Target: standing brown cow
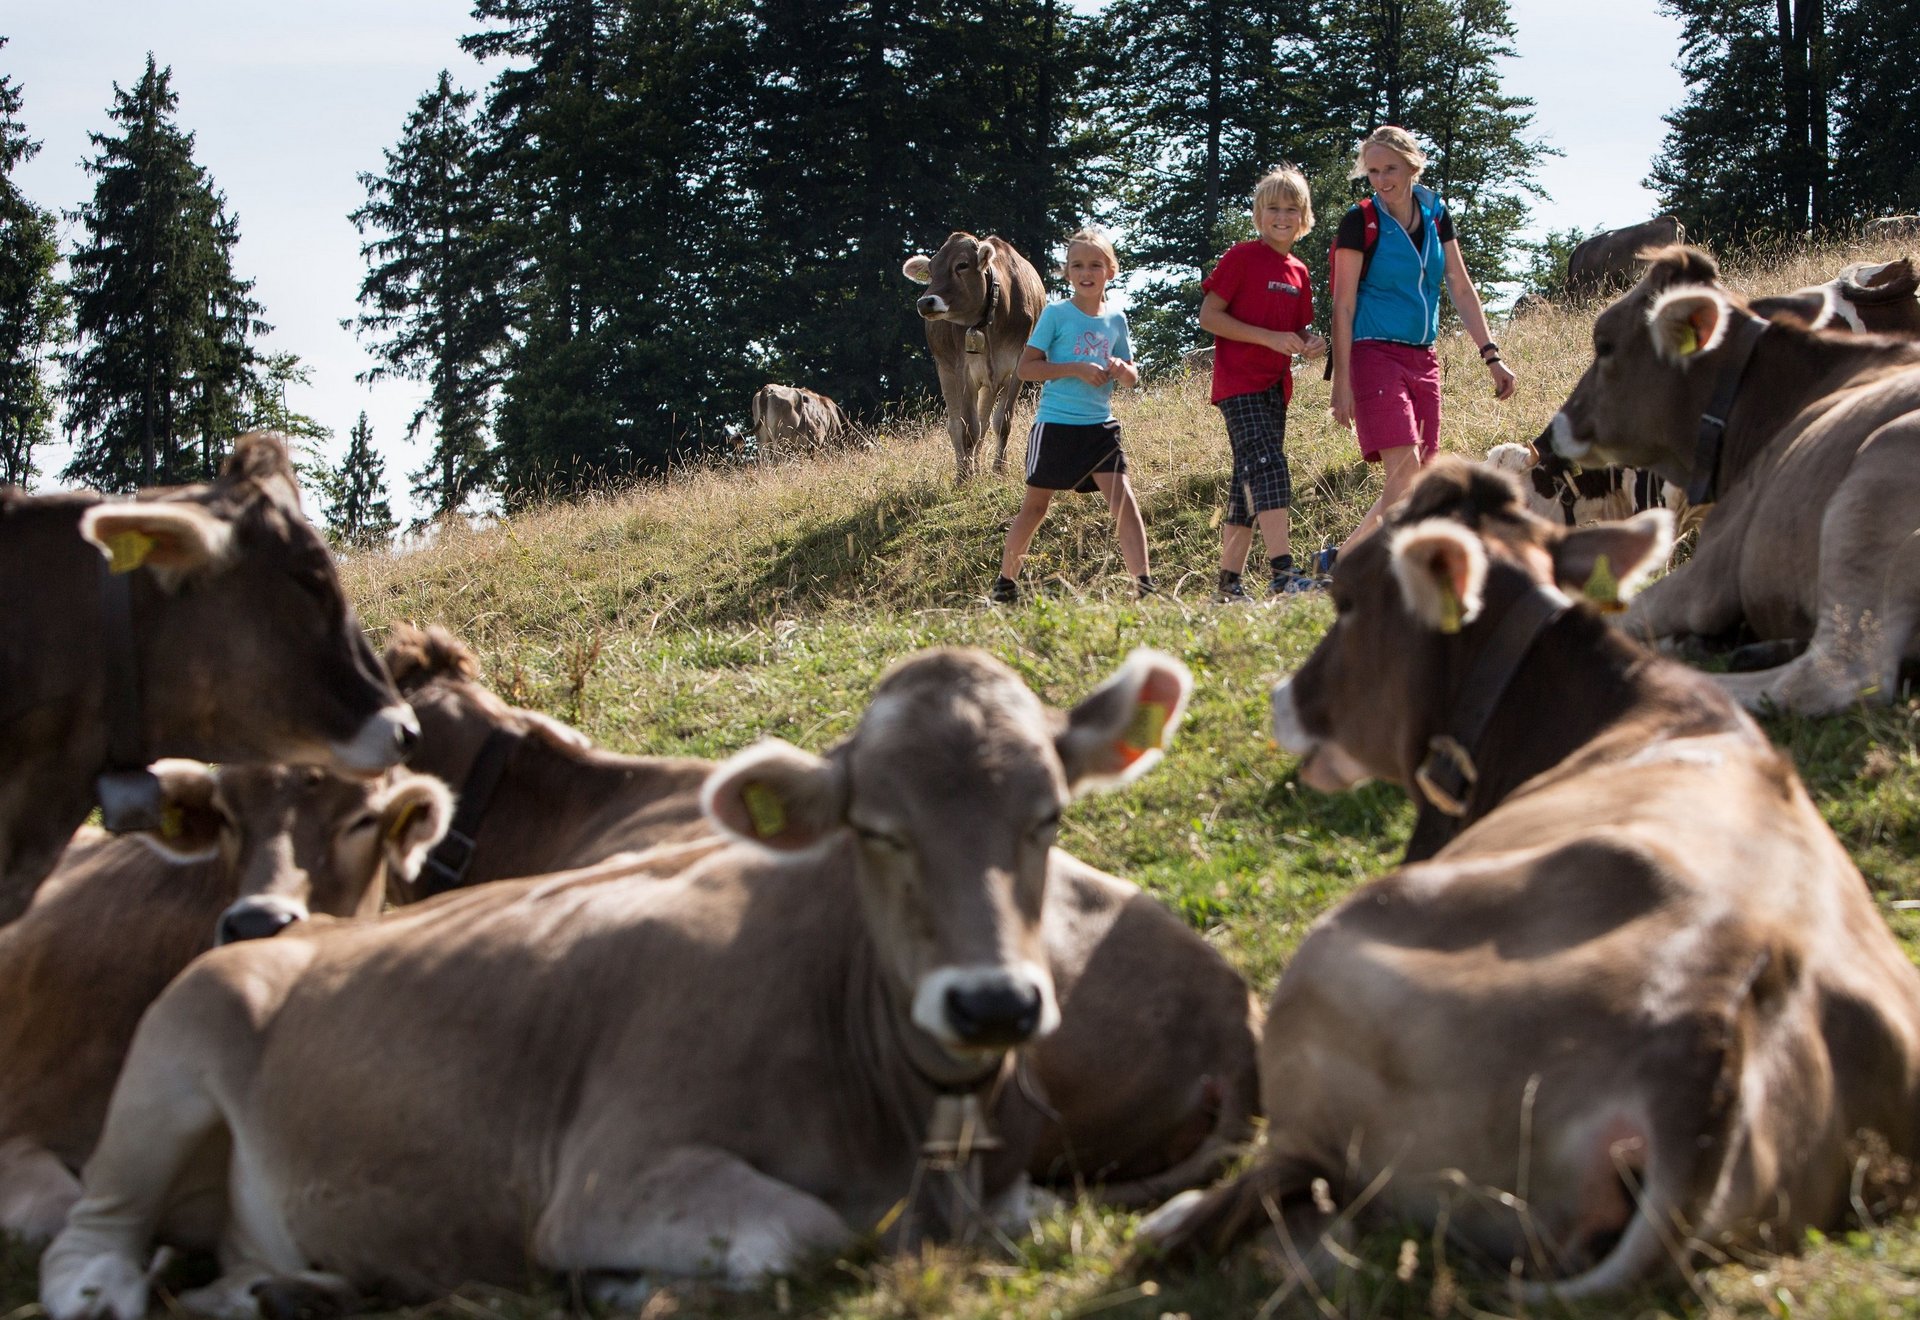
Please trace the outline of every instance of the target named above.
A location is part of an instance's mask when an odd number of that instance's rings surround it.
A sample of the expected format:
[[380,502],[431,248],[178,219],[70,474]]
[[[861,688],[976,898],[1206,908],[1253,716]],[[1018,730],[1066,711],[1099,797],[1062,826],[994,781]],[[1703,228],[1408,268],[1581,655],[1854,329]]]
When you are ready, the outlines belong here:
[[1045,287],[1034,267],[1005,240],[994,235],[983,239],[956,230],[932,256],[916,255],[903,264],[905,277],[930,287],[916,303],[937,368],[960,482],[972,476],[976,452],[990,424],[996,439],[994,472],[1004,472],[1012,412],[1021,386],[1015,370],[1033,327],[1045,303]]
[[1597,233],[1578,244],[1568,258],[1567,291],[1576,296],[1593,295],[1632,281],[1641,251],[1686,241],[1684,226],[1673,215],[1665,215],[1641,224]]
[[751,413],[759,457],[764,461],[772,459],[783,444],[791,442],[810,450],[824,446],[847,427],[847,419],[833,400],[810,389],[769,383],[756,392],[751,405]]
[[391,685],[346,601],[324,542],[300,511],[295,476],[281,438],[255,432],[238,438],[218,481],[109,503],[87,495],[30,496],[0,488],[0,921],[17,914],[98,799],[110,826],[137,824],[159,801],[145,766],[164,755],[215,761],[286,761],[369,775],[398,763],[410,745],[417,725]]
[[1299,756],[1302,783],[1333,792],[1374,777],[1401,784],[1450,835],[1430,859],[1369,883],[1317,922],[1284,974],[1270,1007],[1260,1065],[1269,1149],[1251,1174],[1210,1194],[1171,1204],[1141,1231],[1171,1248],[1217,1250],[1274,1222],[1290,1231],[1296,1262],[1314,1263],[1320,1233],[1340,1231],[1335,1202],[1433,1226],[1491,1265],[1531,1279],[1531,1300],[1597,1295],[1682,1269],[1699,1250],[1786,1245],[1875,1198],[1857,1154],[1871,1133],[1903,1164],[1920,1138],[1920,977],[1887,928],[1870,891],[1783,755],[1706,677],[1651,655],[1576,597],[1602,584],[1611,599],[1664,559],[1670,523],[1664,511],[1569,532],[1528,516],[1502,477],[1443,458],[1378,535],[1338,561],[1331,588],[1339,615],[1309,661],[1273,693],[1274,738]]

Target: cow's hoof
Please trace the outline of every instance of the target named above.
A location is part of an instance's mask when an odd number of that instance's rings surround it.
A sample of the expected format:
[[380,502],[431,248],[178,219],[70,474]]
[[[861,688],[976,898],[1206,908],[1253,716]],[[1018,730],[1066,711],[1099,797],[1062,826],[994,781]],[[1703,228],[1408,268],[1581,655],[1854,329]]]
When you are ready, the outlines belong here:
[[360,1307],[360,1295],[348,1281],[340,1276],[315,1272],[307,1272],[262,1279],[252,1284],[249,1291],[262,1320],[323,1320],[350,1313]]
[[1136,1233],[1136,1241],[1144,1245],[1160,1248],[1183,1227],[1196,1209],[1204,1194],[1201,1189],[1189,1189],[1174,1196],[1158,1208],[1142,1218]]
[[42,1263],[41,1302],[51,1320],[143,1320],[147,1308],[148,1282],[138,1263],[124,1256],[109,1254],[94,1256],[65,1269],[65,1262],[51,1259]]

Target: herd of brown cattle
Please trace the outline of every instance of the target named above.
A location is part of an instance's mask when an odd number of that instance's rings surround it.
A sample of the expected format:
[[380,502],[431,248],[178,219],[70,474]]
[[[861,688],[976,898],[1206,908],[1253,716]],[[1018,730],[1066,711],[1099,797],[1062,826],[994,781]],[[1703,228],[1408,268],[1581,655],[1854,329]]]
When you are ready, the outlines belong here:
[[[47,1246],[40,1287],[51,1320],[145,1317],[156,1245],[217,1253],[220,1277],[177,1301],[212,1317],[305,1316],[554,1270],[617,1304],[660,1275],[750,1284],[874,1232],[891,1246],[983,1233],[1027,1215],[1034,1184],[1143,1208],[1141,1269],[1274,1233],[1302,1277],[1336,1268],[1346,1236],[1377,1217],[1433,1223],[1531,1299],[1602,1294],[1738,1244],[1781,1245],[1882,1195],[1872,1179],[1920,1152],[1920,978],[1798,778],[1741,706],[1818,714],[1891,697],[1920,619],[1920,345],[1882,317],[1915,314],[1911,267],[1861,269],[1773,304],[1732,294],[1703,253],[1672,246],[1594,326],[1594,361],[1548,431],[1561,458],[1634,464],[1713,506],[1691,560],[1640,592],[1672,546],[1666,510],[1590,525],[1535,513],[1510,474],[1446,459],[1333,574],[1334,624],[1306,664],[1273,691],[1273,734],[1319,791],[1391,779],[1420,807],[1405,861],[1317,921],[1263,1013],[1226,960],[1150,896],[1055,846],[1069,801],[1144,774],[1180,725],[1192,679],[1175,659],[1142,649],[1068,712],[1046,708],[1006,666],[977,651],[930,651],[896,665],[847,739],[819,755],[770,739],[720,762],[615,755],[490,693],[455,638],[399,627],[376,658],[298,501],[282,444],[243,436],[219,482],[117,502],[0,492],[0,603],[19,624],[0,644],[0,899],[0,1230]],[[1000,412],[988,368],[1022,283],[993,242],[956,234],[930,265],[929,332],[952,330],[961,471]],[[1647,647],[1729,634],[1805,647],[1770,671],[1704,676]],[[1249,1171],[1207,1191],[1263,1115],[1267,1134]],[[119,836],[79,826],[96,802]]]

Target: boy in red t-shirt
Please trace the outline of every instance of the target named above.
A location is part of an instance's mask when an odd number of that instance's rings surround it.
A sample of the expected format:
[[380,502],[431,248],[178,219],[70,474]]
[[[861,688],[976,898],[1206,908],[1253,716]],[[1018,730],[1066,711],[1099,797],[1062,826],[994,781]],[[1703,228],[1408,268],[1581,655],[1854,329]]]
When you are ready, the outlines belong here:
[[1257,183],[1251,204],[1258,240],[1233,245],[1202,284],[1206,294],[1198,317],[1201,328],[1216,336],[1211,401],[1223,414],[1233,455],[1232,482],[1224,521],[1217,599],[1226,604],[1249,600],[1241,579],[1251,546],[1253,526],[1257,522],[1269,556],[1271,594],[1278,595],[1323,588],[1324,582],[1295,571],[1289,550],[1291,481],[1284,449],[1286,409],[1292,393],[1291,354],[1315,359],[1326,351],[1325,339],[1308,331],[1314,317],[1309,271],[1292,252],[1294,242],[1313,228],[1309,188],[1301,171],[1287,166],[1270,172]]

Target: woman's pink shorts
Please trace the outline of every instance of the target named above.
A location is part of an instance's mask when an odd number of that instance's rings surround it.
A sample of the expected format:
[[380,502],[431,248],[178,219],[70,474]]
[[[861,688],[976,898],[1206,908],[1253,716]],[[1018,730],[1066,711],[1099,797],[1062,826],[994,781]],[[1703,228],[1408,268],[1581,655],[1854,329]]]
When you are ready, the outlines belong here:
[[1423,465],[1437,453],[1441,418],[1440,369],[1434,349],[1364,339],[1353,343],[1349,361],[1354,399],[1356,433],[1365,460],[1379,462],[1385,450],[1414,444]]

